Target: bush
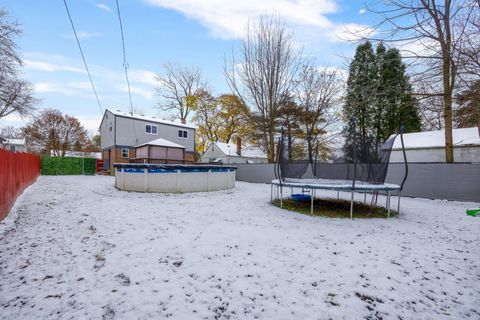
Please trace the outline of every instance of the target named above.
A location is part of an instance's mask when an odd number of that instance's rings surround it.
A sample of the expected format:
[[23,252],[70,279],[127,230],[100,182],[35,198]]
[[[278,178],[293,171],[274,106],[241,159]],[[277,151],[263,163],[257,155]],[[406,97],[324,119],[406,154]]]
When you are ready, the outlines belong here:
[[41,175],[80,175],[84,174],[91,175],[95,174],[96,170],[96,159],[90,158],[63,157],[55,157],[41,156]]

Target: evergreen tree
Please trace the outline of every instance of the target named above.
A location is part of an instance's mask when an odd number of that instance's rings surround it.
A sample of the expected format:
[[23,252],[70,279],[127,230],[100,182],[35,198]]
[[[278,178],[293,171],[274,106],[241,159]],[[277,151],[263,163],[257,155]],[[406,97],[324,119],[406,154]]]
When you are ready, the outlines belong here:
[[375,129],[376,135],[375,139],[377,152],[383,142],[387,140],[389,136],[398,132],[401,125],[405,126],[406,132],[411,132],[420,131],[421,127],[421,123],[414,97],[410,94],[411,90],[411,85],[409,79],[405,71],[406,67],[402,61],[400,52],[394,48],[387,49],[383,54],[378,54],[378,48],[383,47],[383,44],[379,44],[377,48],[378,73],[377,96],[377,106],[381,111],[377,112],[381,115],[381,119],[376,123],[377,127]]
[[405,71],[405,66],[401,58],[400,52],[394,48],[386,49],[382,42],[378,44],[374,54],[372,46],[368,41],[357,47],[356,54],[350,65],[344,109],[344,113],[346,125],[344,129],[345,142],[344,151],[347,159],[353,157],[353,131],[351,118],[356,118],[356,155],[359,162],[368,162],[378,160],[380,156],[382,144],[387,140],[389,136],[398,132],[401,125],[405,126],[407,133],[421,130],[421,122],[418,113],[415,100],[411,95],[411,85]]
[[295,141],[298,139],[302,141],[304,140],[304,136],[301,125],[304,114],[304,110],[296,103],[292,96],[287,95],[283,97],[281,105],[278,112],[279,114],[278,124],[279,128],[283,129],[285,135],[288,158],[289,161],[302,159],[305,155],[304,148],[302,144]]
[[347,89],[344,107],[344,118],[346,125],[344,129],[345,142],[344,151],[347,159],[353,159],[353,123],[352,119],[355,118],[356,130],[355,129],[356,149],[357,159],[362,162],[368,161],[367,156],[369,152],[372,136],[371,132],[372,124],[371,124],[375,108],[375,100],[371,97],[375,91],[376,83],[375,79],[377,74],[376,59],[371,43],[367,41],[357,47],[355,55],[349,67],[349,74],[347,82]]

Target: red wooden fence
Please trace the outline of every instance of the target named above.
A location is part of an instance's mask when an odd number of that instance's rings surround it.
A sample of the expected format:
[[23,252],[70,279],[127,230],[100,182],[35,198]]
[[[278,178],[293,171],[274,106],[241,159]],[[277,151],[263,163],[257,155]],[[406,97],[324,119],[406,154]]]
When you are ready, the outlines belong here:
[[22,193],[26,187],[33,183],[40,174],[40,157],[38,156],[26,153],[14,153],[0,148],[0,221],[5,218],[13,205],[18,195]]

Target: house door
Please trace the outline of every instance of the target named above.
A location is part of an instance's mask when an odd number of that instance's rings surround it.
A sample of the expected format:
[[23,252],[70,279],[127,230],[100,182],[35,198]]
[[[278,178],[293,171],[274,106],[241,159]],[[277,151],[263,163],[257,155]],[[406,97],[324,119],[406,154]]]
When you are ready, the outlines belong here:
[[112,150],[108,150],[104,155],[103,170],[107,171],[111,168],[110,167],[111,151]]

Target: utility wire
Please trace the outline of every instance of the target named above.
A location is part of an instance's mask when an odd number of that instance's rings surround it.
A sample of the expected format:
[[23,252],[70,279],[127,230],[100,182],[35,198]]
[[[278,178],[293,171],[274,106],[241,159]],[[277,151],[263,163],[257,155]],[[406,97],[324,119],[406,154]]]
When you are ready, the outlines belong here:
[[118,0],[116,0],[117,11],[119,22],[122,41],[123,55],[123,63],[126,81],[128,90],[130,105],[130,112],[132,116],[134,111],[133,106],[131,92],[129,79],[128,74],[128,64],[126,59],[126,55],[125,42],[123,28],[120,11],[119,4]]
[[78,47],[86,70],[92,87],[94,93],[96,98],[97,103],[102,115],[103,115],[103,109],[100,103],[97,92],[94,85],[89,69],[87,65],[85,57],[78,37],[69,9],[66,0],[63,0],[65,7],[67,13],[69,18]]

